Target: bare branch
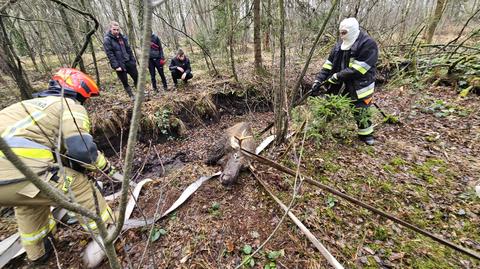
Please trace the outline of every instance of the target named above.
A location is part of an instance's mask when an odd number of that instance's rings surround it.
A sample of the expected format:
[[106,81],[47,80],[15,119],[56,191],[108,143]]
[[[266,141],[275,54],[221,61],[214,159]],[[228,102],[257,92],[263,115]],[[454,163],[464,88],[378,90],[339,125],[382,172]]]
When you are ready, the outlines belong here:
[[4,12],[7,8],[8,6],[17,2],[17,0],[10,0],[8,1],[1,6],[0,7],[0,13]]
[[154,8],[155,8],[159,6],[164,4],[166,1],[167,0],[159,0],[155,1],[152,1],[151,5],[153,9]]
[[311,59],[312,58],[317,45],[319,41],[325,30],[326,26],[329,21],[331,16],[337,5],[339,1],[335,0],[332,4],[328,14],[325,19],[321,28],[317,35],[315,40],[313,44],[301,73],[300,74],[297,79],[297,81],[293,89],[292,88],[291,97],[293,98],[290,98],[291,102],[290,109],[293,104],[295,99],[302,80],[305,75],[310,63]]
[[129,184],[132,174],[132,165],[134,157],[134,153],[137,141],[137,137],[141,114],[141,108],[144,98],[144,90],[146,82],[147,68],[148,58],[150,46],[150,42],[152,21],[152,8],[150,0],[144,0],[144,26],[142,34],[142,40],[139,75],[138,79],[137,92],[135,100],[129,134],[125,159],[125,163],[123,168],[124,172],[124,177],[122,187],[121,199],[119,203],[119,219],[114,231],[106,240],[106,244],[110,244],[114,242],[122,230],[125,220],[128,197]]
[[86,34],[85,39],[85,40],[82,47],[76,56],[72,64],[72,67],[75,68],[78,64],[80,61],[83,54],[87,48],[90,42],[91,36],[95,33],[99,26],[99,23],[97,19],[91,14],[87,12],[78,9],[58,0],[50,0],[66,8],[78,13],[82,15],[90,18],[94,23],[95,24],[93,28]]

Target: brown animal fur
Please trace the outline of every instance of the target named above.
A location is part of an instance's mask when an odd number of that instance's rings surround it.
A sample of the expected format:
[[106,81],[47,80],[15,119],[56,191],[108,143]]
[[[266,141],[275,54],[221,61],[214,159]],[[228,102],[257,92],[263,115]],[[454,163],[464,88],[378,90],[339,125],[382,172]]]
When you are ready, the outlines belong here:
[[209,155],[206,162],[208,164],[221,164],[223,168],[223,171],[220,177],[220,180],[223,185],[229,185],[236,183],[240,171],[249,165],[248,158],[241,154],[239,147],[239,141],[237,138],[241,140],[241,147],[251,152],[255,151],[255,142],[252,129],[250,124],[246,122],[240,122],[227,129],[223,137],[219,141]]

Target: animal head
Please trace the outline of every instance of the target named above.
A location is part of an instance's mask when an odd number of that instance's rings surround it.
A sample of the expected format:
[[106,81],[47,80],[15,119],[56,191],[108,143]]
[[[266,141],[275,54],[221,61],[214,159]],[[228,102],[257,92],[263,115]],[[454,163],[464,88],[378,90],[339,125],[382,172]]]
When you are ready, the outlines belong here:
[[245,157],[238,151],[234,151],[231,155],[224,167],[222,174],[220,176],[220,180],[223,185],[227,186],[236,183],[239,174],[241,169],[244,167],[245,161]]

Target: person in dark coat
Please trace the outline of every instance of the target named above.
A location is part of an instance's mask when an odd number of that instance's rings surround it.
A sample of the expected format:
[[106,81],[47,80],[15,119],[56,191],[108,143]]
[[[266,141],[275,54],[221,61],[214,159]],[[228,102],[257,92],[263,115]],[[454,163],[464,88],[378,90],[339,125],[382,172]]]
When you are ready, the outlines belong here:
[[354,18],[347,18],[341,22],[339,29],[341,39],[334,47],[325,63],[323,64],[322,69],[318,74],[312,88],[313,95],[318,93],[322,87],[320,86],[326,83],[327,93],[338,94],[347,94],[352,100],[356,108],[354,115],[357,122],[359,139],[369,145],[374,145],[373,130],[369,108],[372,103],[375,83],[376,65],[378,58],[378,48],[376,43],[367,33],[360,31],[358,21]]
[[187,58],[182,49],[178,49],[178,50],[175,57],[171,59],[171,61],[169,67],[170,72],[171,70],[172,77],[175,87],[177,87],[177,83],[178,79],[180,79],[186,83],[187,83],[189,79],[193,78],[193,76],[191,68],[189,59]]
[[133,98],[132,90],[128,83],[128,79],[127,74],[134,80],[134,85],[137,85],[138,79],[138,72],[136,66],[136,61],[131,48],[128,41],[127,37],[120,33],[120,28],[118,22],[112,21],[110,24],[110,30],[105,34],[104,39],[104,49],[107,56],[109,60],[111,67],[116,71],[117,75],[121,82],[125,90],[130,97]]
[[152,86],[155,92],[158,92],[156,81],[156,75],[155,68],[159,72],[162,82],[164,90],[167,90],[167,81],[164,72],[163,67],[165,63],[165,59],[163,49],[159,37],[152,32],[151,39],[151,43],[149,57],[149,70],[151,78]]

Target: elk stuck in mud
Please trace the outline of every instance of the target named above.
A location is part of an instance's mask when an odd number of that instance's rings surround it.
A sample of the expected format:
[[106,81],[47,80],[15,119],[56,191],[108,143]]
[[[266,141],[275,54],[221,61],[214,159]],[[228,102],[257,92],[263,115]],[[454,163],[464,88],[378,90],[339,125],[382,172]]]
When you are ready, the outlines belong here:
[[226,186],[229,186],[237,182],[240,171],[248,167],[249,163],[248,158],[241,153],[240,146],[245,149],[251,152],[255,152],[255,142],[252,129],[250,123],[244,122],[240,122],[227,129],[222,137],[214,147],[207,157],[206,163],[210,165],[216,164],[220,164],[223,169],[220,178],[221,183]]

